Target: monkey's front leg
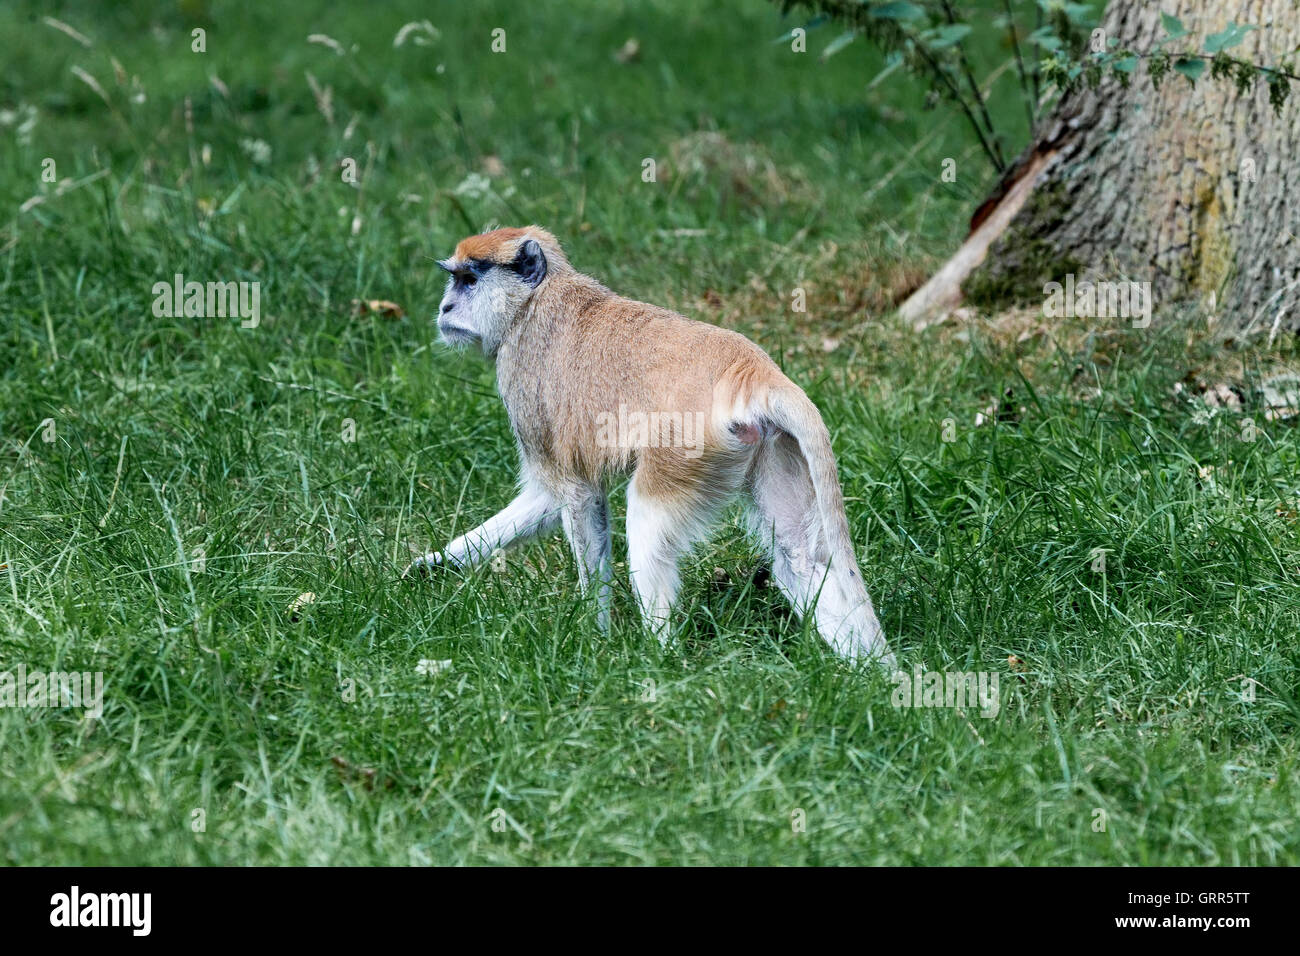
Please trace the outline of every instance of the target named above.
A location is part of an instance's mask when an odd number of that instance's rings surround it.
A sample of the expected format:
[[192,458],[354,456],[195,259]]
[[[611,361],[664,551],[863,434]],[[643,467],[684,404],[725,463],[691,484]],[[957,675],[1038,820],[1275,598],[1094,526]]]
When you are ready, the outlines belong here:
[[612,569],[610,523],[607,497],[601,488],[584,488],[567,495],[561,519],[577,563],[580,587],[584,594],[588,592],[592,575],[598,579],[598,625],[602,631],[608,632],[610,624]]
[[440,552],[432,552],[414,560],[404,573],[403,577],[439,566],[462,568],[471,567],[488,559],[497,548],[507,548],[554,529],[560,520],[560,506],[551,495],[539,489],[530,487],[521,492],[507,507],[478,527],[452,541]]

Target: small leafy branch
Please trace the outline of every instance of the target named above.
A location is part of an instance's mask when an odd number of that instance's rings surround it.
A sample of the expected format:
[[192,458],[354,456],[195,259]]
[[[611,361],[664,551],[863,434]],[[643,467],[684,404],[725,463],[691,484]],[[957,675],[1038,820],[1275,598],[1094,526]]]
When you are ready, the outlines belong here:
[[[990,0],[999,14],[989,19],[986,11],[951,0],[900,2],[893,0],[774,0],[784,13],[805,9],[814,15],[802,28],[805,32],[832,22],[845,28],[820,53],[824,61],[862,36],[886,52],[886,67],[881,78],[901,66],[924,78],[928,85],[927,107],[948,100],[961,111],[994,168],[1001,174],[1007,166],[1006,133],[995,124],[988,108],[988,89],[1002,69],[1014,66],[1030,134],[1053,94],[1095,87],[1109,74],[1127,87],[1139,62],[1144,62],[1154,86],[1174,71],[1194,83],[1208,70],[1212,79],[1229,81],[1246,93],[1259,81],[1266,82],[1273,110],[1281,109],[1297,76],[1289,59],[1267,67],[1231,55],[1227,51],[1239,45],[1255,26],[1231,23],[1221,31],[1206,37],[1199,49],[1188,43],[1192,35],[1175,16],[1161,14],[1165,34],[1150,51],[1133,51],[1098,30],[1092,6],[1061,0]],[[1010,62],[984,72],[983,83],[978,82],[975,49],[986,49],[1001,40],[1011,49]],[[792,30],[775,42],[788,43],[796,32]],[[973,27],[971,13],[981,25]]]
[[[1048,56],[1084,51],[1093,15],[1089,6],[1065,0],[1000,0],[994,18],[979,10],[980,34],[969,21],[970,5],[948,0],[897,3],[892,0],[775,0],[785,14],[801,8],[816,13],[804,27],[806,31],[833,22],[846,29],[821,52],[825,60],[862,36],[887,52],[886,74],[901,66],[925,78],[930,88],[927,107],[949,100],[962,112],[995,169],[1002,173],[1007,164],[1004,133],[995,125],[987,105],[988,88],[993,77],[986,70],[982,83],[977,80],[972,40],[982,40],[991,29],[994,42],[1005,40],[1011,51],[1027,121],[1031,130],[1041,109],[1044,79],[1040,65]],[[789,42],[794,30],[776,41]]]
[[1279,113],[1290,94],[1290,83],[1300,79],[1289,60],[1284,59],[1274,66],[1266,66],[1233,56],[1226,52],[1242,43],[1254,25],[1231,22],[1221,31],[1207,36],[1199,49],[1187,45],[1190,33],[1177,17],[1162,12],[1161,21],[1165,34],[1150,51],[1140,52],[1120,46],[1117,38],[1094,37],[1091,53],[1080,62],[1052,56],[1041,65],[1044,77],[1064,91],[1073,91],[1084,85],[1094,89],[1105,75],[1112,75],[1127,87],[1139,62],[1145,62],[1152,82],[1157,88],[1170,72],[1180,74],[1193,84],[1208,70],[1212,79],[1232,81],[1239,93],[1248,94],[1261,79],[1268,86],[1270,106]]

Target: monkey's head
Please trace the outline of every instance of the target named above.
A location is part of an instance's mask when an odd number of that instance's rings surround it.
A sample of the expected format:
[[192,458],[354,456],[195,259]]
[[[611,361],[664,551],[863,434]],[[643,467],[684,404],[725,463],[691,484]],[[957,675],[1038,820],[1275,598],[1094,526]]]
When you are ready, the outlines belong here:
[[531,226],[526,228],[503,228],[470,237],[460,242],[452,256],[437,263],[449,276],[438,314],[438,330],[446,343],[457,346],[478,345],[489,356],[494,356],[506,332],[520,316],[535,291],[555,269],[566,264],[555,238],[545,230]]

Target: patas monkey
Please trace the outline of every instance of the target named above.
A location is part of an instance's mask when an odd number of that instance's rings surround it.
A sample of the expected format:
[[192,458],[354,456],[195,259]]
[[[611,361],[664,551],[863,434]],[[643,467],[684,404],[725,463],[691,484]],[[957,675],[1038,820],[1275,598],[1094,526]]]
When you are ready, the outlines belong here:
[[840,655],[895,666],[856,563],[829,434],[816,407],[761,349],[740,334],[616,295],[597,281],[574,270],[552,234],[534,226],[496,230],[464,239],[440,266],[450,275],[437,317],[441,338],[453,346],[477,345],[496,365],[497,383],[520,451],[520,494],[495,517],[412,564],[408,571],[443,565],[465,567],[489,558],[493,552],[562,526],[574,552],[582,591],[596,583],[601,628],[608,628],[611,574],[610,520],[604,483],[607,476],[629,470],[627,533],[631,582],[645,621],[663,642],[679,587],[678,560],[736,495],[744,493],[751,530],[771,553],[773,579],[800,614],[812,610],[817,630]]

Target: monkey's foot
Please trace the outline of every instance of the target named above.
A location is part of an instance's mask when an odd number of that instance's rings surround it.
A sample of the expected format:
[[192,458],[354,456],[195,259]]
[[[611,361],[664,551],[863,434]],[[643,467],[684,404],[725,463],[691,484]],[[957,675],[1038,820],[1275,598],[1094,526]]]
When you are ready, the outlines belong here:
[[403,572],[401,576],[403,580],[426,580],[432,577],[437,570],[445,567],[441,553],[431,552],[414,560]]

